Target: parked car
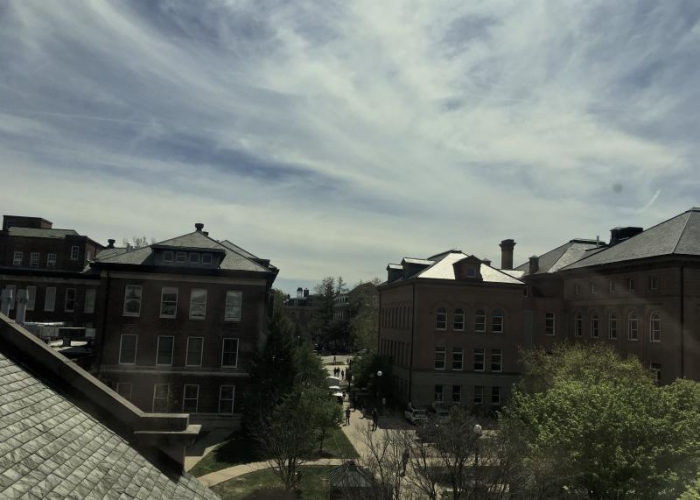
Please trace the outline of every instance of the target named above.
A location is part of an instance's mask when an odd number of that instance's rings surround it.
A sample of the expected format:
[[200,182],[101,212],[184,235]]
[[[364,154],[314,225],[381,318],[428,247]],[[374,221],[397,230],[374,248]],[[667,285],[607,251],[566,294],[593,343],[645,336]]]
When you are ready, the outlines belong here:
[[423,409],[419,409],[411,407],[408,407],[404,413],[405,417],[407,421],[414,425],[423,422],[427,422],[427,411]]

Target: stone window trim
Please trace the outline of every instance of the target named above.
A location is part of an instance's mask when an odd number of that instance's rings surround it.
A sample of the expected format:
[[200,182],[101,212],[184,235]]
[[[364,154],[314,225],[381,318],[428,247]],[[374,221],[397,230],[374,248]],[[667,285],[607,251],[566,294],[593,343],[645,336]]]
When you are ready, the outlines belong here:
[[447,329],[447,309],[444,307],[439,307],[436,311],[436,319],[435,326],[436,330],[440,330],[443,331]]
[[[227,337],[222,339],[222,348],[221,367],[228,368],[237,368],[238,364],[238,359],[239,347],[240,343],[238,338]],[[233,362],[231,362],[231,358],[233,358]]]
[[176,318],[179,293],[179,289],[176,287],[162,287],[161,290],[160,318],[171,319]]

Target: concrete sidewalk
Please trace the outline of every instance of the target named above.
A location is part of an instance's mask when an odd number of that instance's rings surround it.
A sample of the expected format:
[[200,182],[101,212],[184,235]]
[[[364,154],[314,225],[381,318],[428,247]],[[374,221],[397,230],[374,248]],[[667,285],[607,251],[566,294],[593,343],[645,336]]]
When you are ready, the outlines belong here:
[[[208,487],[210,487],[237,477],[256,471],[271,468],[270,463],[266,461],[261,462],[254,462],[231,467],[224,469],[199,477],[198,480]],[[319,459],[319,460],[304,462],[302,466],[337,466],[342,464],[345,460],[337,459]]]

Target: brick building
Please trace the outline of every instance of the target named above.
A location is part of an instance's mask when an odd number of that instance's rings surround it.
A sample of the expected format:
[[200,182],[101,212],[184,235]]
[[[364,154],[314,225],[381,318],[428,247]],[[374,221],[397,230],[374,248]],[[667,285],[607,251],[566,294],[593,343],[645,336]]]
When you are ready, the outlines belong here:
[[548,347],[557,342],[602,342],[612,346],[622,355],[635,355],[656,374],[659,383],[669,383],[679,376],[700,380],[700,208],[694,208],[648,229],[629,227],[612,229],[610,242],[577,238],[526,262],[512,271],[514,240],[503,240],[501,271],[490,266],[490,262],[454,250],[425,259],[405,259],[399,264],[388,264],[388,280],[380,286],[380,325],[379,352],[393,358],[393,395],[400,401],[426,405],[442,401],[478,406],[497,405],[503,401],[520,372],[517,349],[539,346]]
[[98,258],[91,266],[101,275],[100,295],[104,312],[100,320],[99,377],[108,382],[124,397],[145,411],[190,413],[193,421],[210,425],[236,426],[252,355],[263,338],[271,287],[278,271],[268,260],[261,259],[227,241],[219,242],[209,237],[200,223],[194,232],[149,246]]

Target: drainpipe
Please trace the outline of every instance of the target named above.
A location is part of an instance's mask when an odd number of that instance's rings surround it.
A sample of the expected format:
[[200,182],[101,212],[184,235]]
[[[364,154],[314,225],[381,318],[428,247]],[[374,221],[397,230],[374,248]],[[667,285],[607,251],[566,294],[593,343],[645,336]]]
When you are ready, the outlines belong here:
[[680,329],[681,351],[681,377],[685,377],[685,345],[684,322],[684,269],[685,265],[681,265],[680,270]]
[[96,334],[96,348],[97,354],[96,367],[98,375],[99,375],[103,357],[104,341],[106,330],[109,301],[111,285],[111,278],[110,271],[106,270],[106,288],[104,296],[105,296],[102,313],[102,322],[101,329]]
[[408,371],[409,384],[408,385],[408,401],[413,401],[412,394],[412,382],[413,362],[413,358],[415,346],[414,344],[415,322],[415,280],[412,284],[412,299],[411,308],[412,312],[411,317],[411,336],[410,353],[410,357]]

